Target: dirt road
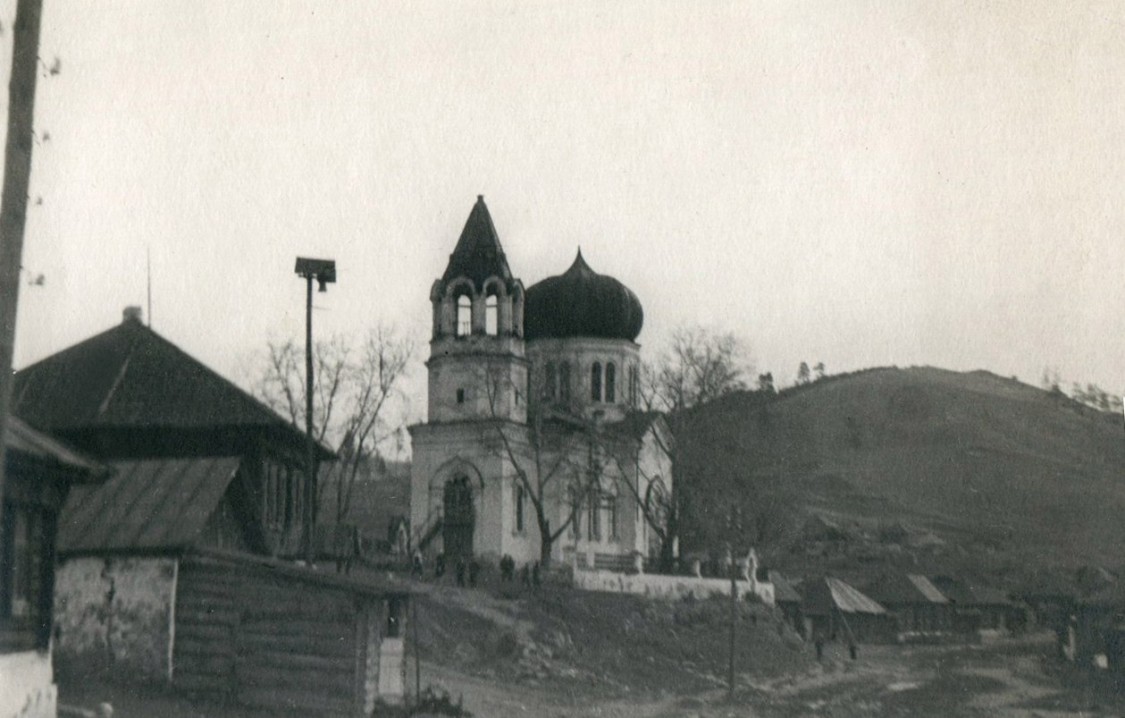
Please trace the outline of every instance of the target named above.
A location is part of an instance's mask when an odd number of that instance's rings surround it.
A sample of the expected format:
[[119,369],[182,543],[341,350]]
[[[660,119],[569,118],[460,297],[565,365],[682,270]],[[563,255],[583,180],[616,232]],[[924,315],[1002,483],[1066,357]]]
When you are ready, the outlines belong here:
[[1058,663],[1051,655],[1051,646],[1046,636],[981,646],[862,646],[857,662],[830,651],[823,664],[808,672],[757,683],[749,682],[739,685],[734,703],[726,702],[726,691],[719,689],[694,696],[628,695],[592,698],[584,696],[580,686],[532,685],[477,678],[431,665],[424,666],[424,684],[435,683],[463,697],[465,706],[480,718],[595,716],[609,718],[670,718],[674,716],[789,718],[800,716],[831,716],[835,718],[878,716],[957,716],[1015,718],[1087,718],[1125,715],[1125,693],[1120,692],[1105,675],[1095,675]]

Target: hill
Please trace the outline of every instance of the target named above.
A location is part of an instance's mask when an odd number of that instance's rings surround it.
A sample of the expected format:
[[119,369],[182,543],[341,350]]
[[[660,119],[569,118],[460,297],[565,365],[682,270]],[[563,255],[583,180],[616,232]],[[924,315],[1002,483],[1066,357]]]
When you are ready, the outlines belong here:
[[988,561],[1031,566],[1117,564],[1125,553],[1125,438],[1121,416],[1093,410],[1065,397],[983,371],[964,373],[924,367],[875,369],[827,378],[771,396],[754,392],[734,393],[679,417],[675,423],[683,451],[684,486],[688,499],[683,536],[685,550],[698,549],[722,541],[725,518],[733,504],[745,507],[741,520],[748,541],[771,547],[775,555],[787,550],[789,563],[812,550],[844,553],[853,564],[901,554],[905,562]]

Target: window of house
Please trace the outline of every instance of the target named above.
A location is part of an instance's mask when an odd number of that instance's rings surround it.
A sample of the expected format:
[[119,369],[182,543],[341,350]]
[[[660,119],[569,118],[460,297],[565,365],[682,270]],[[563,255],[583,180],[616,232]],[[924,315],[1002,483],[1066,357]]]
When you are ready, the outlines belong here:
[[457,313],[456,336],[461,337],[470,335],[472,330],[472,309],[470,296],[462,295],[457,299]]
[[569,402],[571,394],[570,390],[571,384],[571,376],[570,378],[571,368],[568,361],[562,361],[559,367],[559,392],[558,397],[561,402]]
[[588,503],[588,534],[587,538],[591,541],[599,541],[601,534],[600,528],[599,503],[595,494]]
[[390,638],[396,638],[402,636],[403,602],[397,598],[390,598],[386,604],[386,636]]
[[525,491],[522,485],[515,486],[514,498],[515,518],[515,529],[517,533],[522,533],[525,529]]
[[41,506],[5,501],[0,539],[0,622],[11,629],[0,635],[5,645],[11,642],[19,644],[10,647],[17,649],[45,648],[49,642],[52,589],[52,537],[54,529],[50,516]]
[[545,371],[544,394],[545,398],[553,399],[557,398],[558,379],[557,372],[557,368],[554,362],[547,362]]
[[614,403],[616,399],[616,365],[612,362],[606,363],[605,378],[605,401],[608,403]]
[[284,512],[286,506],[285,493],[287,489],[281,467],[272,462],[266,462],[266,484],[265,488],[266,500],[266,525],[271,528],[280,529],[285,519]]
[[581,533],[581,501],[579,493],[573,489],[568,490],[568,503],[570,515],[564,518],[564,520],[571,519],[569,533],[570,538],[577,539]]
[[496,295],[491,295],[486,298],[485,307],[485,330],[487,335],[496,336],[498,333],[498,299]]
[[629,367],[629,403],[634,408],[638,406],[639,392],[639,383],[637,367],[634,365]]
[[302,526],[304,521],[304,513],[305,489],[303,472],[291,471],[287,474],[292,485],[291,490],[294,497],[293,504],[293,513],[291,519],[291,526]]
[[605,515],[605,524],[609,539],[614,540],[619,539],[618,532],[617,499],[613,496],[604,496],[602,504],[602,508]]
[[456,391],[456,400],[458,404],[463,404],[465,400],[465,392],[464,388],[458,388]]
[[594,362],[591,368],[591,399],[596,402],[601,401],[602,397],[602,365],[598,362]]

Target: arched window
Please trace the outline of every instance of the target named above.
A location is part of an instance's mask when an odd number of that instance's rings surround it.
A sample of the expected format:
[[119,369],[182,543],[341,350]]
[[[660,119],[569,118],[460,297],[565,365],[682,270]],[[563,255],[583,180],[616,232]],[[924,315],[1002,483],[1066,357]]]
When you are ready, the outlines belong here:
[[525,529],[525,491],[523,486],[518,484],[515,488],[514,500],[515,518],[515,532],[522,533]]
[[600,526],[599,497],[597,493],[593,492],[590,497],[587,508],[588,512],[588,529],[587,538],[591,541],[599,541],[601,536]]
[[611,541],[619,538],[618,531],[617,500],[615,496],[609,495],[604,496],[602,505],[605,516],[605,524],[608,537]]
[[637,369],[635,365],[629,367],[629,402],[631,406],[635,408],[638,404],[639,384]]
[[563,360],[559,367],[559,399],[563,402],[569,402],[571,397],[571,368],[569,362]]
[[498,333],[498,300],[496,295],[491,295],[486,298],[485,309],[485,330],[487,335],[496,336]]
[[547,362],[545,371],[544,396],[551,399],[557,398],[558,384],[557,369],[554,362]]
[[461,337],[470,335],[472,330],[472,313],[471,298],[467,295],[461,295],[457,301],[457,313],[456,336]]
[[606,366],[605,387],[605,401],[608,403],[614,403],[616,400],[616,365],[612,362],[608,362]]
[[602,368],[600,362],[594,362],[591,368],[591,399],[594,401],[601,401],[602,397]]

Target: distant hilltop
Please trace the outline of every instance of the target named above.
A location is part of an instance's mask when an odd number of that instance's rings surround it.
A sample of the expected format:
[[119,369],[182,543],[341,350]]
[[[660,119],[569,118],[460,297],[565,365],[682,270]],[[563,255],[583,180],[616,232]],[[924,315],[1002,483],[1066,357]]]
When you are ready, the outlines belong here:
[[984,371],[962,373],[927,367],[871,369],[822,379],[772,395],[761,392],[736,392],[685,414],[676,423],[684,449],[684,480],[690,485],[683,540],[685,550],[701,550],[724,540],[724,515],[733,503],[744,507],[738,519],[748,542],[771,546],[773,555],[859,565],[899,557],[909,563],[1063,565],[1118,564],[1125,552],[1125,431],[1121,414],[1098,411],[1055,391],[1047,391]]

